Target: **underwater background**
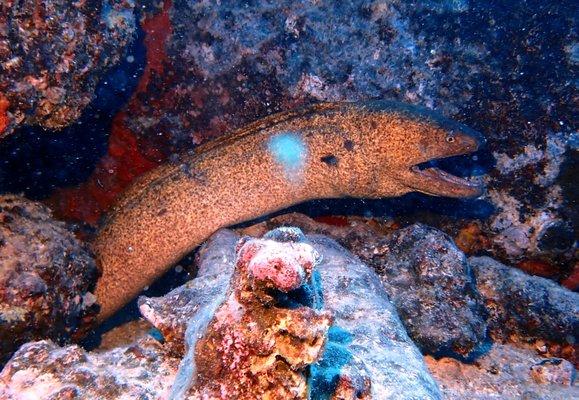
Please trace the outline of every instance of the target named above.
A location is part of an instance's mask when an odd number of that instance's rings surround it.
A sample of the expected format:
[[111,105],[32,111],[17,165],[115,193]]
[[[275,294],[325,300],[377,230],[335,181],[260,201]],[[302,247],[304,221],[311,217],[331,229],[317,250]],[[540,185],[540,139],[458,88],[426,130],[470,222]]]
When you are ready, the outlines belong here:
[[[8,359],[25,342],[49,338],[62,346],[76,340],[90,350],[103,345],[103,333],[128,321],[135,341],[152,328],[141,319],[142,303],[134,302],[86,338],[97,306],[88,298],[98,274],[89,246],[115,200],[138,176],[195,150],[198,146],[271,114],[322,102],[388,99],[425,107],[477,130],[487,142],[477,153],[431,162],[452,174],[484,181],[486,192],[476,199],[448,199],[413,193],[390,199],[336,199],[311,201],[238,227],[238,232],[259,236],[281,225],[299,226],[305,233],[329,235],[378,274],[394,320],[402,319],[397,335],[407,335],[427,359],[406,357],[428,384],[415,392],[416,398],[574,398],[579,277],[577,238],[579,230],[578,192],[577,73],[579,58],[576,1],[524,0],[343,1],[45,0],[4,1],[0,5],[0,341],[0,363],[8,363],[0,376],[0,398],[18,399],[23,390],[13,377],[17,370]],[[137,348],[151,362],[138,367],[175,377],[185,352],[187,318],[171,304],[145,316],[156,328],[152,335],[171,346],[170,359],[156,350]],[[398,387],[381,396],[362,376],[344,383],[327,371],[341,368],[318,363],[319,373],[304,373],[321,398],[341,385],[354,387],[360,398],[405,398]],[[123,398],[177,396],[169,383],[132,382],[127,376],[117,377],[118,388],[89,393],[76,387],[76,398]],[[201,255],[191,254],[144,294],[158,297],[197,276]],[[84,355],[61,355],[73,369],[76,363],[123,363],[116,339],[110,344],[107,362]],[[17,361],[22,365],[38,363],[65,349],[44,341],[33,359]],[[236,238],[217,238],[208,251],[227,252],[233,272]],[[349,336],[331,326],[326,336],[340,345],[333,359],[342,367],[350,358],[339,358]],[[390,384],[366,364],[375,389]],[[420,265],[439,272],[432,280],[417,277]],[[322,248],[346,266],[349,257],[321,244]],[[444,320],[448,331],[431,332]],[[478,382],[469,391],[463,387],[468,380]],[[511,381],[495,370],[511,371]],[[166,322],[172,312],[183,320]],[[424,304],[446,304],[434,311]],[[525,346],[524,351],[503,343]]]

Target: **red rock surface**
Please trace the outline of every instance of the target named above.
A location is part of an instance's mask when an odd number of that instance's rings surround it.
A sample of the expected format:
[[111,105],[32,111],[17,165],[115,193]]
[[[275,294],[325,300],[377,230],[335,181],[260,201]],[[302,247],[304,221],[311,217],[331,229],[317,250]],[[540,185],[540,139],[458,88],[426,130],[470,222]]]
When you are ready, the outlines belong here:
[[49,201],[58,216],[64,219],[82,221],[95,226],[100,217],[113,203],[116,197],[137,177],[163,162],[167,157],[168,142],[166,137],[160,136],[153,137],[142,135],[131,129],[127,121],[138,116],[147,115],[152,110],[157,110],[155,117],[159,119],[165,107],[170,107],[171,99],[168,95],[165,99],[150,98],[149,87],[154,86],[151,90],[155,91],[156,85],[163,85],[165,66],[167,61],[166,43],[172,32],[171,22],[168,15],[172,2],[168,0],[163,3],[163,8],[157,13],[145,16],[142,22],[142,29],[147,33],[144,42],[146,49],[146,65],[136,90],[125,109],[115,116],[111,129],[108,152],[100,161],[88,181],[76,187],[58,190]]

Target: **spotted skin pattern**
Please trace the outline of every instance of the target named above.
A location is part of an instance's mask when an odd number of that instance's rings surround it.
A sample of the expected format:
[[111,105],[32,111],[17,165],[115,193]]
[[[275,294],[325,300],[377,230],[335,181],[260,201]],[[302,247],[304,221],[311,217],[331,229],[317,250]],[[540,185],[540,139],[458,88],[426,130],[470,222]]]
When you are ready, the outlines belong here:
[[194,154],[185,156],[180,161],[161,166],[140,178],[127,190],[107,217],[93,244],[93,251],[103,274],[97,283],[96,295],[101,307],[99,322],[109,317],[218,229],[253,219],[308,200],[345,197],[378,198],[397,196],[413,191],[442,196],[466,197],[479,195],[482,188],[449,175],[413,169],[415,165],[432,159],[468,153],[477,149],[481,137],[467,127],[440,117],[427,110],[388,101],[375,101],[360,103],[323,103],[305,109],[272,115],[198,148]]

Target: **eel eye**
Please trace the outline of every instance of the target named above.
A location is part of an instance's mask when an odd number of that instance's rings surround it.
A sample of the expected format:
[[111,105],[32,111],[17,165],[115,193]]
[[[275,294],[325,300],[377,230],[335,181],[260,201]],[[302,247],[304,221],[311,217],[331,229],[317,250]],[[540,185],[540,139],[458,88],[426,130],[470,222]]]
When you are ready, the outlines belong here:
[[451,143],[455,142],[455,137],[451,135],[450,135],[446,137],[446,141],[449,143]]

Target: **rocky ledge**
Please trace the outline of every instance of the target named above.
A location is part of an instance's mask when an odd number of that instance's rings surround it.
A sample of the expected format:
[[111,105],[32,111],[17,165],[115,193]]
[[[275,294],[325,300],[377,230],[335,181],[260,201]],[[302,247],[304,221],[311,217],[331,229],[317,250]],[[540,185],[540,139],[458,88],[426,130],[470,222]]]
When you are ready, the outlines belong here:
[[237,232],[225,229],[214,234],[196,254],[197,277],[162,297],[141,297],[137,304],[148,325],[142,324],[141,333],[116,346],[87,351],[76,345],[61,347],[47,340],[24,344],[0,372],[0,397],[12,400],[30,398],[174,399],[235,398],[305,399],[462,399],[517,398],[558,399],[579,396],[575,380],[575,344],[579,321],[579,295],[543,278],[530,276],[485,257],[467,259],[446,234],[419,223],[383,234],[363,224],[341,227],[322,224],[300,215],[285,215]]

